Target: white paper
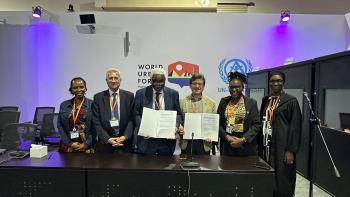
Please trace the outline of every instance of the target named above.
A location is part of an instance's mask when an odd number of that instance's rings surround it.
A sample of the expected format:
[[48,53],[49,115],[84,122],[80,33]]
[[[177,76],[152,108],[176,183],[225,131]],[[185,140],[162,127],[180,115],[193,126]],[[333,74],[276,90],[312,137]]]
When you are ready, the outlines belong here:
[[201,136],[202,134],[202,139],[211,139],[211,141],[218,142],[219,123],[219,114],[215,114],[203,113],[202,116],[202,131]]
[[193,139],[209,139],[216,142],[218,141],[219,123],[219,115],[217,114],[205,113],[185,113],[184,133],[183,139],[192,139],[192,132],[194,135]]
[[192,132],[194,135],[193,139],[202,139],[201,132],[202,114],[200,113],[185,113],[185,117],[184,132],[183,139],[192,139]]
[[140,126],[138,135],[143,136],[148,136],[154,138],[160,138],[175,139],[176,119],[177,113],[176,111],[160,110],[155,110],[147,108],[143,108],[143,112]]
[[158,138],[162,138],[175,139],[176,121],[177,112],[175,111],[159,110],[161,111],[156,111],[159,119],[158,120],[158,129],[157,134],[158,132]]

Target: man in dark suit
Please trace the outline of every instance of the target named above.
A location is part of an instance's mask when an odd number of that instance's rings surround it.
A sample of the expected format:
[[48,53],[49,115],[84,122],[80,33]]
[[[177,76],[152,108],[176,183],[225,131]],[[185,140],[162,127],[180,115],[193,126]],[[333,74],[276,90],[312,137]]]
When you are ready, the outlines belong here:
[[121,81],[120,70],[113,68],[107,70],[106,75],[106,81],[109,89],[95,94],[92,106],[93,120],[98,137],[97,152],[103,153],[126,152],[131,152],[131,146],[133,130],[134,129],[132,112],[134,101],[134,95],[130,92],[119,88]]
[[[181,112],[179,102],[179,95],[177,91],[169,88],[165,87],[165,73],[163,69],[157,69],[152,70],[151,81],[151,85],[145,88],[141,89],[136,92],[135,101],[134,111],[135,115],[135,124],[138,131],[141,122],[143,107],[145,107],[157,110],[170,110],[177,111],[176,127],[178,127],[180,123],[181,119]],[[141,136],[137,136],[137,152],[144,154],[167,155],[173,155],[175,148],[176,140],[172,139],[168,139],[152,138]],[[175,136],[175,130],[174,133]]]

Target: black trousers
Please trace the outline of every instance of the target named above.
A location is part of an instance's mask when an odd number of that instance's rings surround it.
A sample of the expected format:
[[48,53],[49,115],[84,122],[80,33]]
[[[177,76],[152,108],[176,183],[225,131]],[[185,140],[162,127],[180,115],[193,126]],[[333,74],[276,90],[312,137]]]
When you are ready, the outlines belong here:
[[187,146],[185,150],[181,150],[181,154],[184,154],[191,155],[191,144],[192,146],[192,154],[195,155],[210,155],[210,151],[208,151],[206,152],[204,148],[203,141],[204,140],[193,140],[193,146],[192,144],[192,140],[188,140]]
[[270,160],[269,164],[275,169],[275,178],[274,197],[292,197],[294,196],[296,180],[296,156],[294,153],[294,160],[293,164],[288,164],[284,161],[284,157],[285,151],[284,147],[277,147],[273,144],[270,149]]
[[[233,148],[226,139],[220,138],[220,153],[221,155],[236,156],[246,156],[257,155],[257,151],[256,150],[257,148],[255,143],[250,144],[250,143],[247,142],[243,144],[240,148]],[[242,136],[238,136],[236,137],[240,137]],[[233,136],[235,135],[230,135]]]

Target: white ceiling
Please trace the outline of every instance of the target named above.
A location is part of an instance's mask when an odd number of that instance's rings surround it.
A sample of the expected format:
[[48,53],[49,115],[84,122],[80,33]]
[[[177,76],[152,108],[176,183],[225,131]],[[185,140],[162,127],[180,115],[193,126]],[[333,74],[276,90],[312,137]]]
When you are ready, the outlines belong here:
[[[304,14],[344,14],[350,12],[350,0],[218,0],[218,2],[234,3],[235,2],[254,2],[255,6],[248,8],[248,13],[279,13],[283,10],[287,9],[291,11],[291,13]],[[26,11],[31,10],[31,7],[35,5],[39,5],[43,7],[47,10],[54,12],[63,12],[68,8],[68,4],[73,4],[76,11],[91,11],[96,10],[94,6],[94,0],[0,0],[0,11]]]

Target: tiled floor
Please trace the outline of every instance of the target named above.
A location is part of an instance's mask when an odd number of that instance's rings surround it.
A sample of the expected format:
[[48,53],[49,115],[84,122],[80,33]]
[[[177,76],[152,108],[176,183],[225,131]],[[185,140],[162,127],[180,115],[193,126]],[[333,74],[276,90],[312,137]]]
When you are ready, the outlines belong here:
[[[295,197],[308,197],[309,195],[309,181],[301,176],[299,175],[297,175],[297,179],[295,193]],[[333,196],[325,192],[321,189],[314,185],[313,188],[313,196],[316,197],[329,197]]]

